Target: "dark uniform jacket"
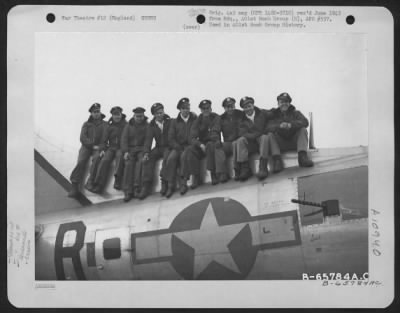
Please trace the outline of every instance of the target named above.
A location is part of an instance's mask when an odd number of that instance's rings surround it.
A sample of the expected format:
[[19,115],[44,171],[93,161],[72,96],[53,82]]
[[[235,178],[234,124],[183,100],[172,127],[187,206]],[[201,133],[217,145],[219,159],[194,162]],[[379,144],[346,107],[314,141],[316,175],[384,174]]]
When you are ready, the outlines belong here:
[[[278,108],[271,109],[268,113],[269,118],[266,129],[267,132],[277,133],[279,135],[284,138],[289,138],[293,136],[300,128],[308,128],[309,123],[306,117],[292,105],[290,105],[287,111],[283,112]],[[279,127],[282,122],[286,122],[291,123],[291,129],[282,129]]]
[[243,111],[243,116],[239,124],[239,136],[242,136],[248,139],[252,139],[254,140],[260,136],[265,133],[265,129],[267,124],[268,117],[267,112],[266,110],[262,110],[257,107],[254,107],[255,111],[254,123],[248,118],[244,112]]
[[192,126],[190,135],[191,143],[192,145],[199,146],[206,143],[210,141],[218,141],[220,138],[220,118],[218,114],[211,112],[207,118],[202,114],[195,120]]
[[156,148],[157,147],[161,148],[165,148],[169,147],[168,140],[168,136],[169,130],[172,120],[167,114],[164,114],[163,125],[163,131],[161,131],[161,130],[157,124],[155,118],[153,118],[149,124],[149,126],[146,138],[145,147],[145,152],[150,152],[153,138],[155,139]]
[[127,123],[125,114],[122,114],[122,117],[120,121],[121,122],[115,123],[111,117],[108,123],[108,127],[104,134],[100,148],[102,150],[106,150],[108,149],[116,151],[116,150],[120,149],[121,143],[121,138],[123,130]]
[[88,120],[84,123],[81,129],[80,137],[80,141],[82,145],[90,149],[94,147],[93,146],[101,144],[103,136],[108,127],[108,122],[104,121],[105,115],[101,113],[101,119],[95,120],[90,116]]
[[149,125],[147,121],[147,116],[141,124],[135,122],[134,118],[130,119],[128,124],[124,128],[122,133],[121,142],[121,149],[123,153],[128,152],[132,149],[135,151],[144,151],[145,140]]
[[244,112],[237,109],[235,109],[232,115],[228,115],[227,113],[223,113],[220,118],[221,129],[224,141],[225,142],[232,142],[235,140],[239,137],[239,125],[244,116]]
[[168,137],[169,144],[172,149],[183,150],[184,146],[190,145],[190,131],[192,126],[197,117],[196,113],[190,112],[189,121],[186,124],[179,114],[178,114],[177,118],[172,121],[171,125],[169,130]]

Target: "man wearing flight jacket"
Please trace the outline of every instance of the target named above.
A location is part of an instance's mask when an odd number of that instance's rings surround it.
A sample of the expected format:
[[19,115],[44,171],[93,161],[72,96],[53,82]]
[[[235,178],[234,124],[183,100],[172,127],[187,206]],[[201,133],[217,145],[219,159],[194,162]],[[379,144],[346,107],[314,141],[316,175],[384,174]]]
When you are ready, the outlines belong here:
[[240,170],[239,180],[243,181],[247,180],[252,175],[249,162],[249,157],[252,153],[259,152],[260,156],[259,163],[259,171],[256,176],[261,180],[264,179],[268,176],[268,150],[269,140],[268,136],[265,132],[267,121],[267,111],[259,109],[258,107],[254,106],[254,99],[251,97],[245,97],[240,100],[240,105],[244,112],[244,115],[239,125],[239,134],[240,138],[237,140],[236,149],[236,161]]
[[101,193],[107,182],[108,175],[112,161],[115,157],[114,184],[114,188],[117,190],[121,190],[122,179],[124,168],[124,161],[121,149],[121,140],[122,132],[127,123],[126,120],[126,115],[122,113],[123,109],[118,106],[112,108],[110,112],[112,116],[109,120],[107,129],[104,134],[100,148],[100,155],[101,159],[94,182],[94,187],[91,191],[95,193]]
[[[215,162],[216,174],[218,178],[218,182],[224,183],[229,180],[228,171],[226,161],[227,157],[233,155],[233,161],[237,159],[235,154],[236,148],[236,141],[239,137],[239,125],[244,116],[243,112],[235,108],[236,99],[228,97],[223,101],[222,105],[225,111],[220,117],[220,126],[223,139],[223,142],[220,141],[216,143],[215,156]],[[239,180],[240,173],[237,162],[234,163],[235,180]]]
[[80,136],[81,147],[79,151],[77,164],[71,173],[70,180],[72,184],[72,188],[68,194],[69,197],[77,197],[79,193],[79,186],[83,179],[87,163],[92,155],[92,162],[90,168],[88,181],[85,187],[90,190],[93,184],[100,158],[99,146],[101,143],[102,137],[108,126],[107,122],[103,120],[106,116],[100,112],[101,105],[98,103],[94,103],[89,109],[90,115],[89,119],[82,125]]
[[280,155],[281,155],[281,151],[297,150],[298,154],[298,164],[302,167],[313,167],[313,162],[308,157],[307,153],[308,141],[308,136],[307,129],[309,123],[306,117],[291,104],[292,99],[287,92],[280,94],[277,98],[278,104],[278,108],[274,108],[269,111],[269,120],[267,124],[266,131],[270,133],[270,143],[271,151],[274,161],[274,172],[282,170],[283,166]]
[[[163,196],[167,193],[168,183],[165,176],[165,171],[167,158],[170,152],[170,148],[168,142],[168,133],[171,122],[170,118],[164,111],[164,106],[160,103],[154,103],[151,108],[151,112],[154,117],[149,124],[145,145],[145,149],[143,169],[143,188],[139,196],[140,199],[144,199],[150,192],[151,187],[154,175],[155,162],[159,159],[163,160],[160,172],[161,184],[161,188],[160,192]],[[155,147],[151,149],[153,138],[155,141]]]
[[122,152],[124,156],[125,164],[123,179],[124,201],[127,202],[134,197],[139,197],[140,191],[142,184],[142,167],[145,148],[145,140],[148,129],[147,117],[144,115],[145,109],[141,107],[133,109],[134,114],[133,117],[125,127],[122,134],[121,143]]
[[167,198],[169,198],[174,192],[176,180],[176,170],[179,163],[180,191],[181,195],[185,194],[188,190],[187,181],[192,173],[192,168],[197,167],[198,161],[191,151],[190,129],[197,118],[196,114],[190,111],[190,100],[186,97],[179,100],[177,108],[180,112],[175,120],[173,120],[170,127],[168,137],[169,144],[172,150],[167,159],[165,175],[168,182]]
[[195,120],[191,129],[191,142],[192,146],[190,151],[193,155],[192,159],[195,161],[192,168],[193,180],[192,189],[194,189],[201,184],[200,171],[200,161],[204,156],[206,159],[206,169],[210,171],[212,183],[214,185],[218,183],[218,179],[216,174],[215,159],[215,143],[220,140],[220,116],[212,111],[211,104],[212,104],[210,100],[204,100],[200,102],[199,106],[201,113],[196,120]]

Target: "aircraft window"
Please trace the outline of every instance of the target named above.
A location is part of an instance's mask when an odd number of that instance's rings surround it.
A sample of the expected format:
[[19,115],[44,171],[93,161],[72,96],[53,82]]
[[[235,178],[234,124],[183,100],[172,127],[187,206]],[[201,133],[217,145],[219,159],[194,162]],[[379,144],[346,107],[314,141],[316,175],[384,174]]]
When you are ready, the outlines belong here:
[[113,259],[117,259],[121,257],[121,242],[120,238],[110,238],[112,239],[108,239],[104,240],[103,245],[103,251],[104,259],[107,260]]

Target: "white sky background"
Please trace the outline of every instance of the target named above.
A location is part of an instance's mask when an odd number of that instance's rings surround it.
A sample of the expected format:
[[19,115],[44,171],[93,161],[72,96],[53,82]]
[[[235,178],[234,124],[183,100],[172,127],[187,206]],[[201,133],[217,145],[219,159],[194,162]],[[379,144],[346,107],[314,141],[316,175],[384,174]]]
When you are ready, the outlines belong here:
[[193,112],[199,113],[198,104],[202,99],[211,99],[215,113],[223,113],[222,100],[228,96],[236,98],[238,109],[240,97],[252,95],[257,106],[268,109],[276,106],[276,96],[282,92],[288,92],[293,98],[293,104],[308,117],[308,112],[313,112],[314,128],[314,141],[317,148],[368,145],[368,107],[366,93],[367,66],[365,36],[353,34],[290,34],[196,33],[37,33],[35,42],[35,132],[55,145],[77,150],[80,146],[79,137],[82,124],[89,117],[88,108],[94,102],[100,102],[108,119],[110,107],[117,105],[122,107],[130,119],[133,107],[142,106],[146,108],[146,114],[150,117],[150,106],[155,102],[163,102],[168,114],[174,118],[177,114],[176,104],[181,97],[190,97]]

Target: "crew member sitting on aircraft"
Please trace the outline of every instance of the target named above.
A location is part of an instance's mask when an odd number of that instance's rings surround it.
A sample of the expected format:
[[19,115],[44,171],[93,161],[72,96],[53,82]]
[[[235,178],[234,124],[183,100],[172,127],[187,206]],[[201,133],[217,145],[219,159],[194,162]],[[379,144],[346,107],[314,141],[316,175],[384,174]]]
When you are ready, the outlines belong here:
[[116,161],[114,174],[115,178],[114,183],[114,188],[117,190],[121,190],[122,179],[124,168],[124,163],[123,156],[120,145],[122,132],[127,123],[126,120],[126,115],[122,113],[123,109],[118,106],[112,108],[110,112],[112,115],[108,122],[109,126],[105,132],[100,148],[100,154],[101,160],[95,177],[93,189],[89,191],[96,193],[101,193],[107,181],[109,170],[114,157]]
[[[154,103],[151,108],[151,112],[154,117],[149,124],[145,145],[145,149],[143,169],[143,187],[139,196],[140,200],[146,198],[150,192],[153,178],[155,163],[158,159],[162,158],[162,164],[160,172],[161,184],[161,195],[165,195],[167,191],[168,183],[165,177],[164,170],[165,172],[166,161],[170,151],[168,143],[168,132],[171,121],[170,117],[164,113],[164,106],[160,103]],[[155,139],[155,147],[151,149],[153,138]]]
[[141,175],[142,171],[142,165],[145,148],[145,140],[148,128],[147,117],[144,115],[145,109],[141,107],[133,109],[134,114],[133,117],[125,127],[122,134],[121,141],[121,147],[125,162],[125,166],[123,178],[124,201],[127,202],[133,197],[138,197],[140,193],[140,187],[142,183]]
[[243,181],[247,180],[252,175],[249,162],[249,155],[258,151],[260,155],[259,166],[259,171],[256,176],[261,180],[264,179],[268,176],[268,135],[265,134],[265,129],[267,121],[267,116],[266,111],[254,106],[254,99],[250,97],[245,97],[240,100],[240,105],[244,112],[245,113],[239,125],[239,134],[240,138],[237,140],[235,156],[236,154],[236,161],[240,170],[239,180]]
[[205,155],[206,161],[206,169],[210,171],[212,183],[214,185],[218,183],[218,179],[216,175],[215,160],[215,143],[220,140],[220,116],[212,111],[211,104],[212,104],[210,100],[204,100],[200,102],[199,106],[201,113],[194,122],[190,134],[192,146],[190,150],[193,156],[193,167],[191,167],[193,178],[193,183],[190,188],[194,189],[201,184],[200,169],[200,161]]
[[[222,106],[224,107],[225,113],[221,114],[220,120],[221,130],[224,142],[219,141],[216,145],[215,156],[215,165],[217,177],[219,182],[226,183],[229,179],[228,170],[226,162],[227,157],[231,156],[236,150],[235,146],[237,140],[239,136],[239,124],[241,120],[244,116],[242,111],[235,109],[236,99],[228,97],[223,101]],[[240,171],[239,173],[238,163],[234,162],[235,179],[235,180],[239,180]],[[236,154],[232,157],[235,162],[236,159]]]
[[300,167],[313,167],[313,162],[307,157],[308,137],[307,128],[309,124],[307,118],[291,104],[292,99],[287,92],[280,94],[277,98],[278,104],[278,108],[274,108],[269,111],[270,119],[267,124],[266,131],[271,133],[270,140],[271,151],[274,161],[274,172],[278,172],[283,169],[282,161],[280,156],[282,151],[295,150],[297,149],[298,153],[298,162]]
[[170,147],[173,149],[167,159],[165,175],[168,182],[168,190],[166,195],[168,198],[174,193],[176,169],[179,161],[180,193],[182,195],[186,193],[188,189],[187,182],[192,172],[191,170],[200,163],[194,157],[193,153],[190,153],[190,130],[194,122],[197,118],[196,114],[190,111],[190,103],[188,98],[183,98],[179,100],[177,107],[180,112],[177,117],[177,118],[172,121],[169,131],[168,139]]
[[82,181],[88,160],[92,155],[92,162],[89,170],[90,174],[86,187],[88,189],[92,189],[92,185],[100,158],[99,157],[100,153],[99,149],[99,145],[108,125],[106,121],[104,121],[105,115],[100,112],[101,105],[98,103],[94,103],[89,109],[90,115],[89,119],[82,125],[80,136],[81,147],[79,151],[77,164],[71,173],[70,180],[72,184],[72,188],[67,196],[72,197],[77,197],[79,192],[79,186]]

